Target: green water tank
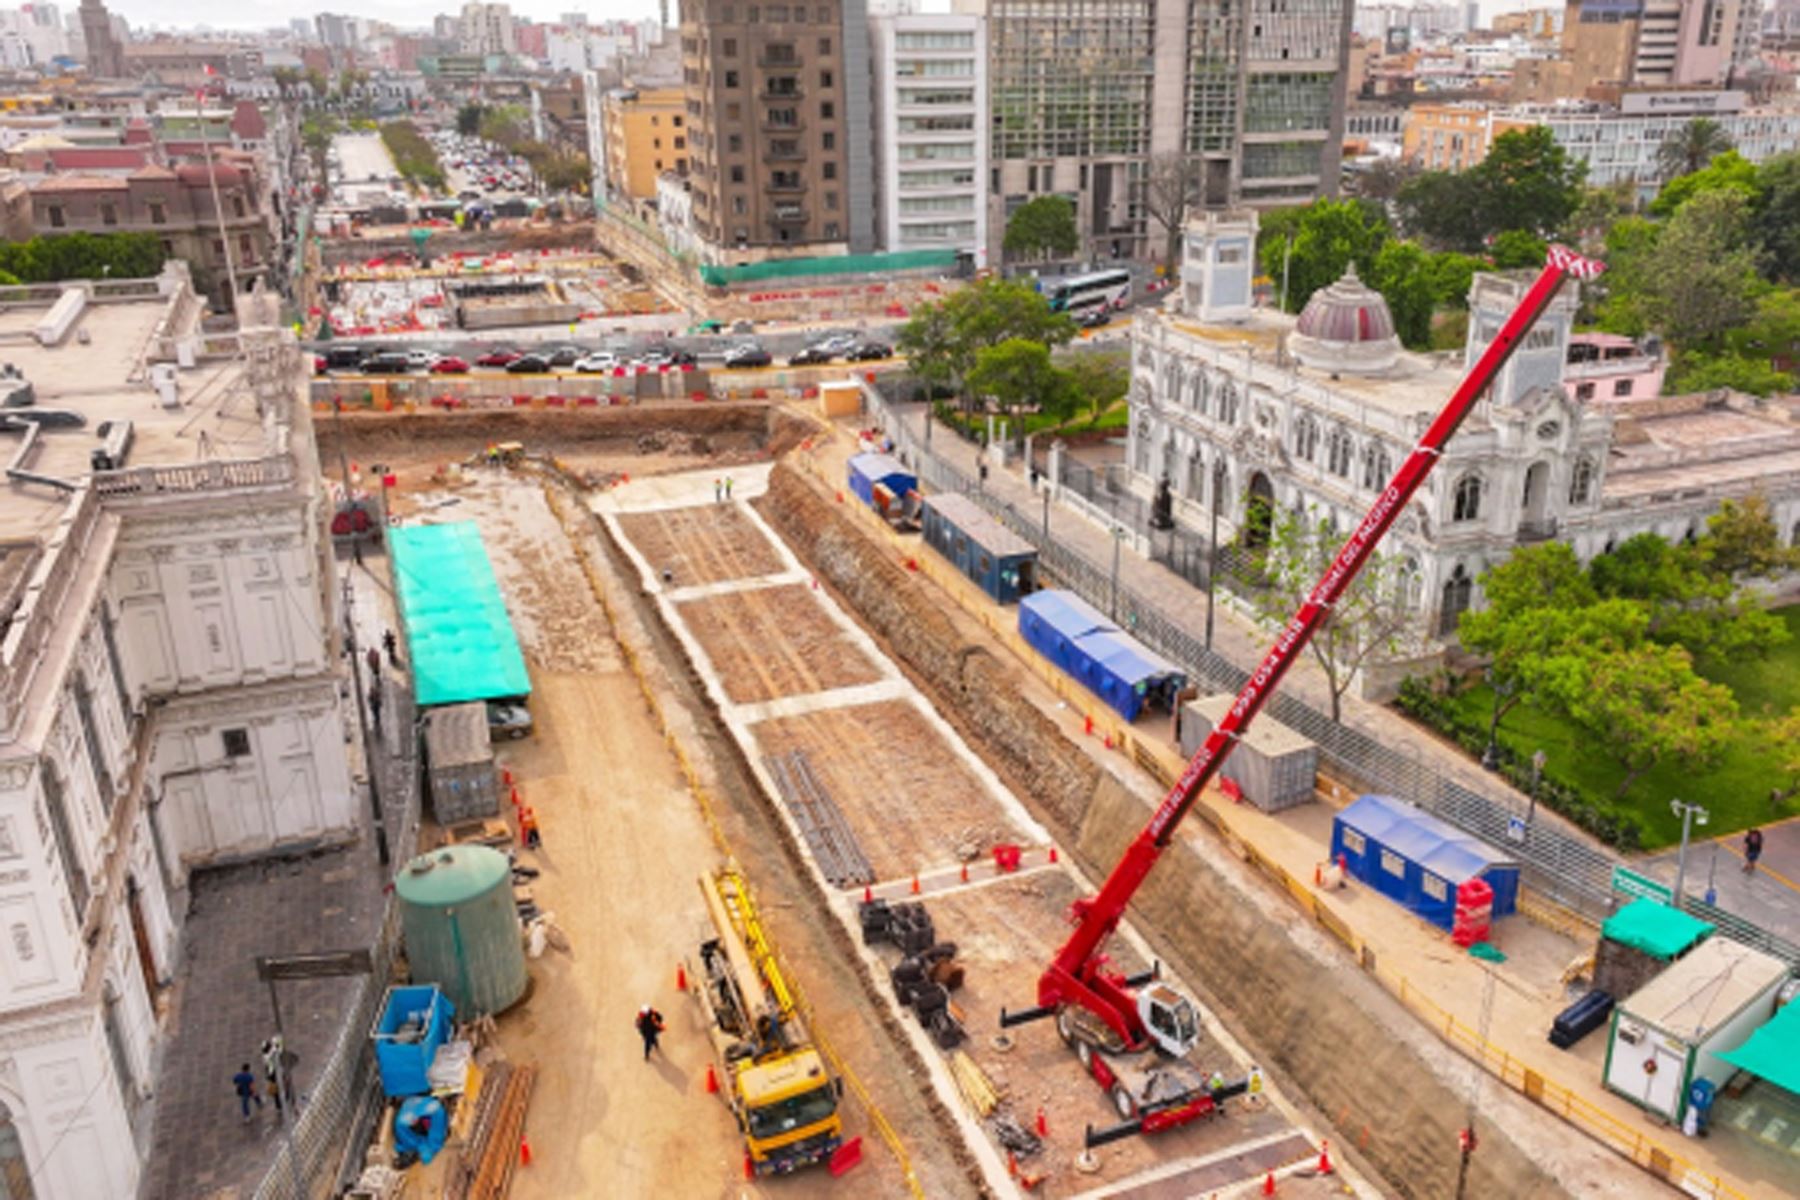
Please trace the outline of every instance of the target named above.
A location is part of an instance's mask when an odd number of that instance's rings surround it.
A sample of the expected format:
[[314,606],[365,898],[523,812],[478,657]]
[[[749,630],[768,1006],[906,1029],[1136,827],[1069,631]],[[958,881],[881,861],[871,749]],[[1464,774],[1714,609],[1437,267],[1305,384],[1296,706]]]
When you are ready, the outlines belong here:
[[511,885],[511,869],[507,856],[487,846],[475,844],[442,848],[413,858],[396,877],[405,947],[413,982],[437,984],[454,1004],[457,1020],[504,1011],[523,995],[527,986],[526,960]]

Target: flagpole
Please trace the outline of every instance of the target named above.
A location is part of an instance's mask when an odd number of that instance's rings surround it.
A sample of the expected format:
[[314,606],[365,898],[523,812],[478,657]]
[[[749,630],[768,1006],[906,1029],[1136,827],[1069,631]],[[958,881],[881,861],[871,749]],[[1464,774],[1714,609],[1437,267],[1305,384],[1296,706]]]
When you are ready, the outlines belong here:
[[[207,162],[211,196],[223,251],[231,302],[232,311],[236,312],[236,302],[239,294],[237,278],[230,239],[225,225],[216,174],[216,163],[211,152],[204,109],[205,88],[201,88],[196,94],[196,109],[203,153]],[[205,67],[206,74],[212,74],[210,67]]]

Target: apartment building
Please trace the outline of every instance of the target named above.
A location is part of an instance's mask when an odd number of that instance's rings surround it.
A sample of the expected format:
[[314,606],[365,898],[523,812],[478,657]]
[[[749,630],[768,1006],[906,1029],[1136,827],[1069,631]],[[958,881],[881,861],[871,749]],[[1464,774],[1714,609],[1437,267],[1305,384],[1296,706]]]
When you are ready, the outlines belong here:
[[1190,4],[1167,0],[959,0],[958,11],[985,11],[988,21],[992,121],[989,248],[996,262],[1007,216],[1035,196],[1060,193],[1074,201],[1086,259],[1142,257],[1151,249],[1143,198],[1148,162],[1154,157],[1176,153],[1198,159],[1205,205],[1290,205],[1335,192],[1339,173],[1352,6],[1350,0],[1200,0]]
[[1416,104],[1405,111],[1401,155],[1428,170],[1459,171],[1475,166],[1485,159],[1493,137],[1497,135],[1494,109],[1478,102],[1455,102],[1443,104]]
[[295,340],[272,326],[218,339],[199,331],[200,306],[179,263],[158,278],[2,290],[10,399],[82,414],[85,428],[40,428],[9,468],[9,502],[0,508],[0,849],[0,1181],[38,1200],[134,1196],[160,1033],[155,1009],[175,970],[179,892],[192,869],[220,859],[355,835],[358,819],[332,642],[333,600],[317,462]]
[[874,219],[866,188],[872,167],[869,130],[868,37],[864,0],[833,0],[816,3],[769,3],[741,0],[698,0],[683,7],[680,31],[695,229],[711,261],[736,263],[771,257],[867,251],[874,247]]
[[610,90],[603,99],[605,163],[607,187],[612,194],[638,201],[655,200],[658,177],[667,170],[685,175],[688,167],[688,153],[685,94],[681,87],[643,89],[628,87]]
[[463,5],[459,22],[460,50],[464,55],[491,56],[504,56],[514,54],[518,49],[513,19],[509,4],[470,2]]
[[972,14],[883,11],[870,13],[876,157],[873,190],[879,211],[881,248],[891,252],[950,249],[967,256],[977,269],[988,265],[989,114],[985,18]]

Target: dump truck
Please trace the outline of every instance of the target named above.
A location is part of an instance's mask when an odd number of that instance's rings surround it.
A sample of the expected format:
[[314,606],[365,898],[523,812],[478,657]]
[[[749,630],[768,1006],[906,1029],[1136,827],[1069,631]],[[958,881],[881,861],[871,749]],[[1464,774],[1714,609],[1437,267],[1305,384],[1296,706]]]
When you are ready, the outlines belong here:
[[693,992],[702,1008],[715,1057],[709,1081],[730,1108],[746,1141],[746,1174],[784,1174],[829,1161],[843,1142],[839,1105],[843,1084],[828,1072],[822,1055],[812,1042],[742,874],[732,866],[702,875],[699,880],[711,923],[688,970]]

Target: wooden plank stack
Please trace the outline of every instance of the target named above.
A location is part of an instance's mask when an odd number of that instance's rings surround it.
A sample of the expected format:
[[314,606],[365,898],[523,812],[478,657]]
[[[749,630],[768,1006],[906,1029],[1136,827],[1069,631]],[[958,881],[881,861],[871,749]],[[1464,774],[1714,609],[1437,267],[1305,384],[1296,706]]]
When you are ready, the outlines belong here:
[[486,1069],[466,1143],[450,1163],[443,1194],[446,1200],[503,1200],[509,1194],[513,1175],[520,1161],[526,1116],[535,1079],[535,1068],[500,1062]]
[[979,1065],[965,1051],[957,1050],[951,1057],[952,1074],[964,1099],[977,1116],[984,1118],[991,1114],[997,1106],[1000,1098],[997,1090]]

